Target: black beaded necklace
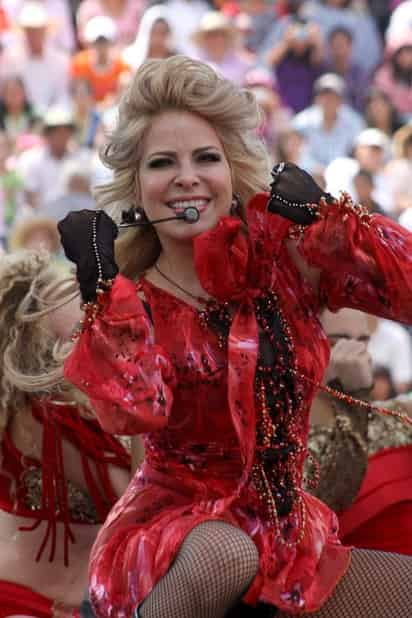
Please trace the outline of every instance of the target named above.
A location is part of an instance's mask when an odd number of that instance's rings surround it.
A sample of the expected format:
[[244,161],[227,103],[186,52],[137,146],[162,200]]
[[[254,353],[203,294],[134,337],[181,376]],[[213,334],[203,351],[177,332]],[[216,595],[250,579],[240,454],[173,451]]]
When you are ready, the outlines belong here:
[[179,284],[167,275],[159,268],[157,264],[154,264],[154,268],[159,275],[170,284],[177,289],[189,297],[197,302],[202,305],[207,305],[210,301],[210,300],[194,294],[184,288]]

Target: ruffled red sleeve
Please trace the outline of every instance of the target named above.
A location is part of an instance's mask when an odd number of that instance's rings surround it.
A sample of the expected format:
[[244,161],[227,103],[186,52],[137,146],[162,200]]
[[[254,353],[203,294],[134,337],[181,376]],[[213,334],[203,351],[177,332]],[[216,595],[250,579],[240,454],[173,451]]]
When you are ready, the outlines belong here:
[[115,279],[112,289],[100,300],[100,309],[95,317],[86,318],[84,327],[70,357],[66,360],[64,372],[66,379],[87,394],[102,428],[109,433],[124,435],[130,435],[158,430],[164,427],[167,423],[173,399],[172,390],[175,381],[174,370],[169,360],[161,347],[155,344],[149,319],[133,282],[119,275]]
[[347,306],[383,317],[407,323],[412,323],[412,234],[388,218],[380,215],[366,215],[362,208],[354,205],[348,196],[344,194],[338,202],[324,210],[320,220],[307,227],[299,247],[308,264],[320,269],[320,284],[319,291],[321,303],[334,311]]

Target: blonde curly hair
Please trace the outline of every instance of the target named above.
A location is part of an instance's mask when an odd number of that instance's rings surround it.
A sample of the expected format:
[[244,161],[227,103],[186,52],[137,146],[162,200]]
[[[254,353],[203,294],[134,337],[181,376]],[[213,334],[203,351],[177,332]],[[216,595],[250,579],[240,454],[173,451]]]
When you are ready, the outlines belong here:
[[[98,207],[107,210],[114,219],[119,221],[122,210],[128,210],[136,201],[136,176],[140,161],[142,143],[154,117],[166,110],[179,110],[196,114],[208,122],[216,132],[221,142],[231,168],[234,191],[244,204],[257,192],[267,190],[269,175],[269,158],[257,131],[261,119],[258,105],[252,93],[241,89],[218,74],[206,64],[183,56],[174,56],[165,60],[149,60],[140,67],[120,101],[117,123],[101,153],[102,162],[115,173],[113,181],[97,188],[95,192]],[[154,263],[160,253],[160,244],[155,230],[149,227],[142,229],[134,229],[123,234],[116,244],[117,259],[121,272],[134,279]]]
[[61,343],[56,334],[48,327],[47,316],[58,307],[72,300],[78,293],[77,286],[71,279],[63,278],[62,274],[51,267],[48,252],[20,251],[2,257],[0,264],[0,323],[2,327],[2,335],[0,339],[0,438],[12,413],[25,407],[33,393],[40,396],[50,394],[51,390],[68,391],[72,388],[63,383],[63,360],[72,344]]

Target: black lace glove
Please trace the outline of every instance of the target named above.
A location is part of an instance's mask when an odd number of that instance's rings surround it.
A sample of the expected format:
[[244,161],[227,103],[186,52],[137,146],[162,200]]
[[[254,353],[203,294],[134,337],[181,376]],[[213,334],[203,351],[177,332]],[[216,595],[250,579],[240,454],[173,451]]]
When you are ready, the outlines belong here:
[[332,203],[334,199],[330,194],[323,191],[317,184],[310,174],[292,163],[280,163],[274,167],[271,173],[273,180],[271,184],[271,192],[268,207],[269,212],[280,215],[300,225],[307,225],[311,223],[315,220],[320,209],[319,205],[322,198],[328,203]]
[[98,288],[105,289],[118,272],[114,257],[114,241],[118,234],[117,227],[111,218],[103,211],[85,210],[71,212],[63,220],[58,223],[58,227],[64,251],[68,259],[77,265],[77,277],[84,302],[92,302],[96,300]]

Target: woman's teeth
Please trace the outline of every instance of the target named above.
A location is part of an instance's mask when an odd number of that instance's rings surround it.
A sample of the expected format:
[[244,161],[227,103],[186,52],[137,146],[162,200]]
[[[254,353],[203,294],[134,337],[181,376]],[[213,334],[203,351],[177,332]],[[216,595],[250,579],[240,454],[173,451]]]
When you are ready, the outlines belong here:
[[167,205],[171,208],[177,211],[182,211],[187,208],[191,207],[192,208],[198,208],[198,209],[206,206],[209,200],[201,199],[203,200],[189,200],[177,202]]

